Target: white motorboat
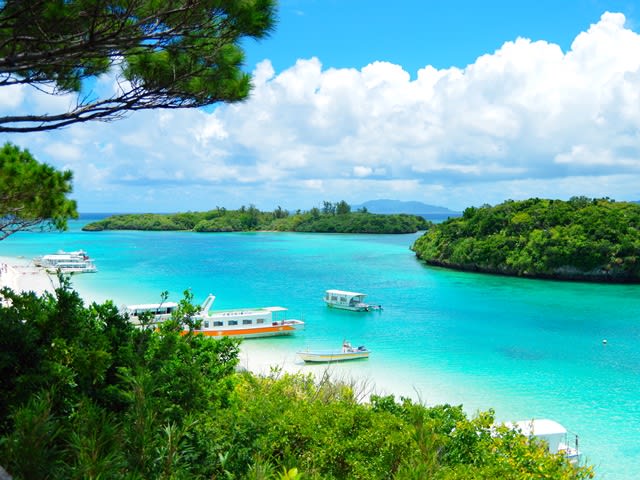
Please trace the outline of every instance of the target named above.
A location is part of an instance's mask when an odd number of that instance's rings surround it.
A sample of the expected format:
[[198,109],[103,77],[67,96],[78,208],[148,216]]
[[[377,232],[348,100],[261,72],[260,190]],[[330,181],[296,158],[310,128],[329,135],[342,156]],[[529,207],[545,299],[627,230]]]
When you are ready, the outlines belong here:
[[346,341],[343,342],[342,350],[338,351],[315,351],[309,350],[296,352],[297,354],[304,362],[311,363],[328,363],[345,361],[369,358],[370,352],[365,346],[352,347],[350,343]]
[[38,267],[44,268],[49,272],[54,273],[58,271],[65,273],[92,273],[97,271],[97,268],[86,252],[82,250],[67,252],[61,250],[54,254],[49,254],[34,258],[33,263]]
[[381,310],[383,306],[366,303],[365,300],[366,294],[362,293],[340,290],[330,289],[325,291],[324,300],[328,307],[353,311],[363,312],[377,310]]

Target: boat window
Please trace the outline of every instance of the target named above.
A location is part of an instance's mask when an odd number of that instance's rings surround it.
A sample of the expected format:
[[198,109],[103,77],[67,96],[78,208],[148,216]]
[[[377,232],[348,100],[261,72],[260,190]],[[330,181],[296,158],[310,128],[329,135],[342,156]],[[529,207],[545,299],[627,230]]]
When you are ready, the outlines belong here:
[[229,320],[228,325],[236,325],[238,324],[237,320]]
[[214,321],[213,324],[214,327],[218,327],[223,326],[223,322],[221,321]]
[[206,320],[204,322],[204,328],[207,328],[208,330],[209,326],[209,322],[210,321]]
[[346,297],[342,296],[344,297],[340,297],[340,301],[342,302],[346,302],[347,301]]
[[264,323],[264,319],[260,319],[262,318],[256,320],[257,325],[258,324],[262,324]]
[[337,296],[333,296],[332,295],[331,300],[335,302],[336,300],[337,302]]
[[243,320],[243,325],[251,325],[253,323],[252,320],[248,319],[244,319],[246,320]]

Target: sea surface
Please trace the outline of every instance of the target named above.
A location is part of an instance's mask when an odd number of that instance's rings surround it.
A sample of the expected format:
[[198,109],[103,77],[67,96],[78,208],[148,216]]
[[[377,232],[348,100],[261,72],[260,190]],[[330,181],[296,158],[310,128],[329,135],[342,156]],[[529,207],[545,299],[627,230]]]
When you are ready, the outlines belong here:
[[[596,465],[597,478],[611,480],[640,478],[640,285],[608,285],[530,280],[451,271],[422,265],[409,248],[419,235],[361,235],[277,233],[215,233],[119,231],[81,232],[81,227],[94,216],[71,222],[69,232],[18,233],[0,242],[0,255],[31,257],[57,251],[85,249],[96,262],[99,272],[73,276],[73,285],[87,299],[101,301],[111,298],[117,305],[158,302],[163,291],[167,291],[171,300],[178,300],[188,288],[198,303],[210,293],[216,295],[215,309],[279,305],[289,308],[289,318],[303,318],[307,328],[291,337],[249,340],[273,352],[276,364],[282,354],[295,355],[296,350],[339,348],[344,338],[373,350],[370,360],[339,365],[345,372],[376,386],[377,393],[411,397],[429,404],[441,403],[462,404],[470,415],[492,407],[501,422],[550,417],[579,435],[581,448],[589,463]],[[328,309],[321,300],[325,290],[332,288],[367,292],[369,302],[383,305],[381,312],[357,313]]]

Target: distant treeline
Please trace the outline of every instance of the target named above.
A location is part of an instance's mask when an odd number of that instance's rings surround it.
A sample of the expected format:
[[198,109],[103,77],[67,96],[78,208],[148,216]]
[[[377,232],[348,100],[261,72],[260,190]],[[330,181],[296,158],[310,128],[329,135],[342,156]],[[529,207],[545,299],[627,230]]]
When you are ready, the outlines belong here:
[[584,197],[574,197],[567,201],[534,198],[522,201],[507,201],[494,207],[488,206],[466,208],[461,218],[453,218],[434,226],[415,242],[412,248],[418,257],[429,264],[465,270],[542,278],[626,282],[640,282],[640,204],[625,202],[616,202],[610,199],[592,199]]
[[404,214],[371,214],[364,208],[352,213],[350,205],[344,201],[334,203],[325,201],[322,208],[314,208],[305,212],[298,211],[293,214],[279,207],[270,212],[262,212],[252,205],[248,207],[243,206],[238,210],[228,210],[220,207],[206,212],[192,212],[168,214],[131,214],[115,215],[86,225],[82,230],[89,231],[114,230],[147,230],[151,231],[176,230],[203,232],[274,231],[333,233],[412,233],[429,228],[431,223],[420,216]]

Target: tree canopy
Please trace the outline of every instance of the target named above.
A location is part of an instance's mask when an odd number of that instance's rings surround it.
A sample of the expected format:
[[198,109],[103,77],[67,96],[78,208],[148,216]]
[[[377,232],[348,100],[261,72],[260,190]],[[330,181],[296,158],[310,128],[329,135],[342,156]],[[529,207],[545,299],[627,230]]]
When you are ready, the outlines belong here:
[[72,192],[72,174],[69,170],[61,172],[48,165],[37,162],[28,150],[23,150],[7,142],[0,150],[0,240],[18,231],[36,228],[48,228],[65,229],[68,218],[77,218],[76,202],[67,198],[67,194]]
[[429,264],[474,271],[543,278],[624,282],[640,282],[640,205],[628,202],[616,202],[610,199],[592,199],[584,197],[574,197],[567,201],[534,198],[522,201],[510,200],[493,207],[486,205],[479,208],[471,207],[465,210],[462,217],[454,218],[434,226],[413,244],[417,256]]
[[[158,108],[182,108],[206,106],[219,102],[233,102],[245,99],[250,91],[250,76],[241,70],[244,57],[240,44],[246,38],[261,39],[268,35],[275,23],[275,0],[0,0],[0,87],[27,85],[52,95],[77,93],[77,103],[67,110],[56,112],[21,112],[0,117],[0,132],[26,132],[54,129],[79,122],[116,119],[130,111]],[[97,77],[110,73],[116,77],[117,87],[110,95],[102,96],[93,89]]]

